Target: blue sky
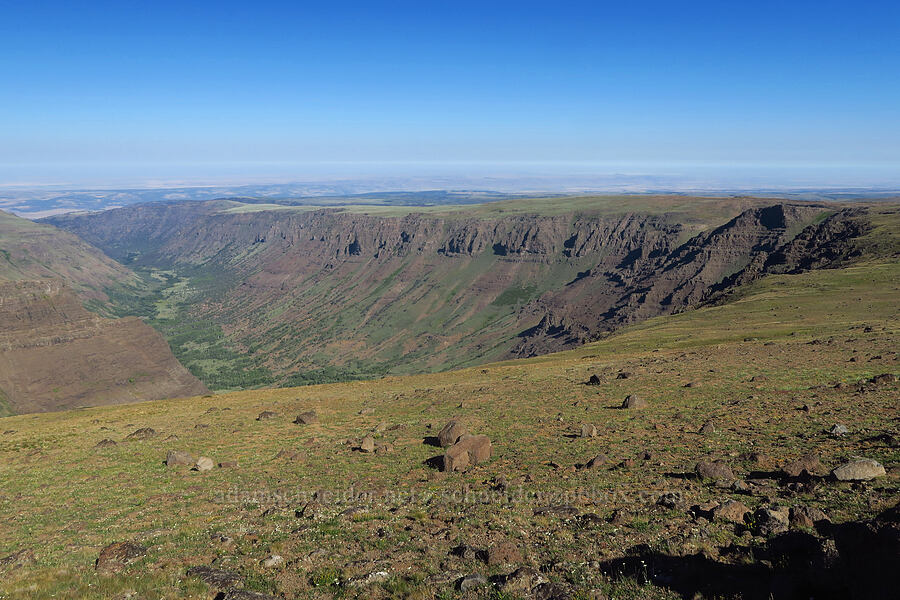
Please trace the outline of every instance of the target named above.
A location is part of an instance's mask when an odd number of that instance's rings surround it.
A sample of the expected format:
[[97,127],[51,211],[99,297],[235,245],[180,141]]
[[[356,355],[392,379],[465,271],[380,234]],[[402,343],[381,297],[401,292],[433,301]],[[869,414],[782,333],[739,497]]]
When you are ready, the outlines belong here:
[[444,163],[588,162],[872,166],[893,170],[900,162],[900,10],[894,2],[527,2],[304,3],[300,2],[0,2],[0,163],[7,178],[19,168],[40,180],[42,168],[85,167],[96,173],[126,164],[165,172],[166,166],[231,165],[251,173],[253,165],[331,162]]

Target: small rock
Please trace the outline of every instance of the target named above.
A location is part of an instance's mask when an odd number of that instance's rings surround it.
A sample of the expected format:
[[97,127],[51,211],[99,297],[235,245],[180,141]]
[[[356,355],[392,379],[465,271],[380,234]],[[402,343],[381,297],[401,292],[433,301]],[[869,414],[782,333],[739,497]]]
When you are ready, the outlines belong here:
[[195,460],[191,454],[185,451],[176,450],[174,451],[169,451],[166,460],[166,465],[170,467],[178,465],[193,465]]
[[832,471],[832,475],[839,481],[866,481],[886,475],[885,469],[881,464],[874,460],[865,458],[859,458],[846,463],[838,467]]
[[187,570],[186,575],[189,577],[195,577],[201,580],[208,586],[215,589],[223,590],[239,584],[243,582],[243,578],[236,573],[207,566],[196,566]]
[[278,413],[271,411],[267,411],[260,412],[256,420],[258,421],[269,420],[277,417]]
[[95,445],[95,448],[115,447],[117,444],[116,442],[110,439],[103,439]]
[[456,444],[462,436],[466,435],[468,432],[465,426],[460,422],[456,420],[451,420],[441,429],[437,436],[440,446],[446,448]]
[[599,376],[595,374],[592,374],[589,379],[586,383],[588,385],[596,386],[597,385],[601,385],[602,382]]
[[272,595],[235,588],[232,588],[227,590],[223,593],[216,597],[216,600],[278,600],[278,598]]
[[284,564],[285,560],[282,556],[278,555],[271,555],[271,556],[261,561],[261,565],[265,568],[271,569],[276,568]]
[[197,460],[192,470],[203,472],[208,471],[213,469],[215,465],[214,461],[210,458],[201,456]]
[[760,508],[754,513],[753,520],[757,534],[763,536],[769,536],[784,532],[788,530],[789,522],[789,509],[785,507],[775,507],[771,508]]
[[360,452],[369,453],[375,451],[375,442],[374,438],[370,435],[366,435],[361,441],[359,448]]
[[483,587],[488,585],[488,580],[483,576],[479,574],[471,574],[462,578],[459,583],[459,590],[465,592]]
[[506,594],[524,595],[530,592],[533,588],[547,581],[535,568],[525,566],[517,569],[505,577],[500,587],[502,592]]
[[839,424],[835,424],[829,431],[830,434],[836,437],[840,437],[845,435],[849,433],[849,429],[845,425]]
[[230,469],[237,468],[238,466],[238,462],[236,461],[226,461],[218,463],[218,467],[224,469]]
[[626,371],[619,371],[617,374],[616,379],[627,379],[631,377],[633,373]]
[[443,458],[443,471],[458,471],[465,470],[470,464],[474,465],[487,460],[491,457],[492,452],[492,448],[490,440],[487,436],[481,435],[464,435],[457,442],[447,449]]
[[745,494],[750,492],[750,487],[744,480],[736,479],[732,484],[731,489],[735,492]]
[[621,406],[624,409],[643,409],[648,406],[647,401],[634,395],[628,395],[623,402]]
[[715,427],[712,421],[708,421],[700,428],[699,433],[703,435],[707,435],[714,434],[716,431]]
[[610,459],[606,454],[601,453],[597,455],[591,459],[585,464],[586,468],[595,469],[600,467],[608,463]]
[[597,433],[597,428],[592,424],[583,424],[581,428],[580,437],[584,438],[591,437],[596,437]]
[[721,480],[730,480],[734,479],[734,475],[730,467],[724,461],[701,461],[696,464],[695,469],[696,474],[702,479],[707,479],[716,481]]
[[517,545],[510,541],[504,541],[489,548],[485,554],[485,562],[491,566],[516,563],[522,561],[522,556]]
[[126,541],[111,544],[102,549],[96,562],[95,567],[98,572],[102,574],[107,575],[118,573],[125,569],[126,566],[145,556],[147,552],[147,548],[134,542]]
[[350,585],[356,587],[363,587],[378,583],[386,582],[390,577],[390,573],[386,571],[375,571],[364,576],[355,578],[350,580]]
[[319,423],[319,419],[317,413],[313,411],[308,411],[298,415],[294,421],[295,424],[308,425]]
[[141,428],[126,436],[125,440],[144,440],[149,439],[156,436],[157,432],[153,429],[148,427],[149,428]]
[[735,523],[743,523],[745,515],[750,513],[750,509],[740,501],[730,500],[712,509],[711,513],[714,520],[720,520]]
[[532,598],[535,600],[568,600],[572,597],[566,588],[559,584],[550,582],[545,582],[535,587],[532,591]]

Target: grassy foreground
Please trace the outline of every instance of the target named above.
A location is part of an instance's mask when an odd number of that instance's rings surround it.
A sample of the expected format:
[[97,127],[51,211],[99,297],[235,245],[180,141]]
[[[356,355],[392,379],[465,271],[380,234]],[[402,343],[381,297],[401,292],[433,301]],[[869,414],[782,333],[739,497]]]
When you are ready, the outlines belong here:
[[[897,382],[860,392],[853,385],[880,373],[898,373],[900,264],[883,261],[860,263],[848,268],[770,277],[749,286],[736,302],[646,322],[576,351],[452,372],[290,389],[266,390],[0,419],[0,598],[212,598],[218,592],[185,572],[192,566],[210,565],[240,574],[245,589],[286,597],[527,598],[492,586],[460,591],[456,582],[466,574],[503,575],[528,564],[578,597],[661,598],[680,597],[638,573],[619,578],[604,565],[641,544],[672,555],[698,554],[723,563],[744,561],[765,539],[741,526],[692,518],[688,506],[737,498],[753,509],[773,502],[823,509],[834,523],[869,517],[896,502],[900,488],[900,450],[878,437],[896,433],[900,410]],[[864,484],[830,483],[794,491],[773,486],[748,495],[686,477],[699,459],[723,458],[741,479],[768,463],[769,469],[812,451],[828,469],[857,454],[883,463],[888,475]],[[427,464],[441,450],[423,442],[453,416],[493,441],[493,459],[462,473],[442,473]],[[115,575],[98,575],[93,565],[102,546],[131,539],[149,548],[146,555]],[[184,450],[232,465],[202,473],[163,464],[168,450]],[[497,563],[454,547],[495,548],[508,541],[518,552]],[[650,406],[640,411],[618,409],[628,393],[646,399]],[[372,431],[383,452],[355,452],[361,438]],[[321,423],[303,426],[292,423],[296,414],[315,409]],[[126,441],[127,434],[148,426],[157,432],[151,439]],[[603,452],[609,462],[596,469],[576,468]],[[583,423],[596,425],[597,437],[577,437]],[[842,438],[828,434],[836,422],[850,429]],[[671,507],[657,502],[669,491],[680,499]],[[285,562],[269,568],[260,562],[276,554]],[[3,557],[24,550],[23,560],[2,562]],[[264,409],[278,414],[270,420],[255,420]],[[572,518],[569,508],[598,518]],[[102,439],[115,440],[116,446],[95,447]],[[567,506],[545,515],[536,508]],[[601,385],[583,385],[594,374]],[[710,421],[715,431],[698,433]]]

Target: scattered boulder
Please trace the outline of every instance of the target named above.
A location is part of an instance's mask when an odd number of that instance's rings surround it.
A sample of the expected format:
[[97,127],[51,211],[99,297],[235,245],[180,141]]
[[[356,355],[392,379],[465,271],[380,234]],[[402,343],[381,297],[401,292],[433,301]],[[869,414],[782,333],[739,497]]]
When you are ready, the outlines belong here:
[[124,570],[126,566],[145,556],[147,552],[147,548],[139,544],[129,541],[112,543],[102,549],[95,564],[96,572],[106,575],[116,574]]
[[866,458],[858,458],[842,465],[836,468],[832,471],[832,475],[839,481],[866,481],[886,475],[885,469],[881,464],[874,460]]
[[617,374],[616,379],[627,379],[631,377],[632,373],[628,371],[619,371]]
[[597,433],[597,428],[592,424],[583,424],[580,433],[580,437],[585,438],[592,437],[596,437]]
[[703,435],[710,435],[715,433],[716,431],[715,427],[712,421],[708,421],[700,428],[699,433]]
[[271,569],[276,568],[284,564],[285,560],[282,556],[278,555],[272,555],[267,558],[262,560],[260,563],[264,568]]
[[711,513],[714,520],[725,521],[735,523],[744,523],[745,517],[751,511],[746,505],[739,501],[730,500],[712,509]]
[[489,582],[482,574],[471,574],[462,578],[459,582],[458,586],[461,592],[465,592],[487,586]]
[[224,590],[233,586],[243,583],[243,579],[239,574],[232,572],[207,566],[196,566],[187,570],[186,575],[189,577],[195,577],[201,580],[209,587],[220,590]]
[[473,465],[488,460],[492,452],[492,448],[490,440],[487,436],[481,435],[464,435],[454,444],[447,449],[443,458],[443,471],[461,471],[466,469],[470,464]]
[[230,588],[215,598],[218,600],[278,600],[278,598],[274,596],[258,592],[235,588]]
[[523,596],[539,585],[547,581],[535,568],[525,566],[517,569],[505,577],[500,587],[501,591],[506,594],[513,594],[519,596]]
[[621,408],[626,409],[645,409],[648,405],[647,401],[634,395],[628,395],[622,403]]
[[550,505],[548,506],[539,507],[533,510],[534,516],[553,515],[565,517],[573,517],[578,516],[580,511],[575,507],[571,505]]
[[158,433],[153,429],[148,427],[146,428],[141,428],[128,435],[125,439],[129,441],[136,440],[144,440],[149,439],[155,437]]
[[169,451],[166,460],[166,465],[169,467],[180,465],[191,465],[195,464],[195,459],[191,454],[185,451],[176,450],[174,451]]
[[535,587],[532,591],[532,598],[535,600],[569,600],[572,596],[566,588],[560,584],[549,582],[545,582]]
[[118,444],[113,440],[107,438],[102,440],[95,445],[95,448],[99,448],[114,447]]
[[891,373],[886,373],[878,375],[871,378],[870,382],[876,385],[884,385],[895,382],[899,379],[897,376]]
[[764,537],[779,534],[788,530],[789,522],[789,509],[785,507],[776,507],[768,508],[764,507],[756,510],[753,515],[753,521],[755,533]]
[[361,441],[358,449],[362,452],[367,453],[373,452],[375,449],[375,442],[374,438],[370,435],[366,435]]
[[201,456],[199,457],[194,465],[193,470],[201,472],[212,470],[215,466],[215,462],[210,458]]
[[319,417],[315,411],[308,411],[298,415],[294,421],[295,424],[305,425],[309,425],[319,423]]
[[269,420],[277,417],[278,413],[271,411],[266,410],[261,412],[256,419],[258,421]]
[[586,468],[595,469],[600,467],[606,464],[610,461],[609,457],[605,454],[602,453],[597,455],[588,461],[585,466]]
[[722,480],[734,480],[734,475],[730,467],[724,461],[718,460],[716,461],[702,461],[697,463],[695,467],[695,473],[702,479],[706,479],[715,481]]
[[589,379],[586,383],[586,385],[590,385],[594,386],[601,385],[602,382],[599,376],[595,374],[592,374]]
[[503,541],[489,548],[483,555],[484,562],[491,566],[517,563],[522,560],[522,555],[517,545],[510,541]]
[[390,573],[387,571],[375,571],[366,575],[353,578],[349,581],[350,585],[354,587],[363,587],[387,581],[390,577]]
[[830,434],[836,437],[840,437],[845,435],[849,433],[849,429],[845,425],[839,424],[835,424],[829,431]]
[[236,461],[224,461],[218,463],[218,467],[224,469],[230,469],[237,468],[238,466],[238,462]]
[[438,441],[441,447],[447,448],[457,443],[462,436],[469,434],[466,428],[463,424],[456,420],[451,420],[441,429],[437,436]]
[[821,473],[823,467],[818,456],[813,454],[807,454],[793,461],[791,461],[782,466],[781,473],[787,477],[799,477],[805,475],[816,475]]

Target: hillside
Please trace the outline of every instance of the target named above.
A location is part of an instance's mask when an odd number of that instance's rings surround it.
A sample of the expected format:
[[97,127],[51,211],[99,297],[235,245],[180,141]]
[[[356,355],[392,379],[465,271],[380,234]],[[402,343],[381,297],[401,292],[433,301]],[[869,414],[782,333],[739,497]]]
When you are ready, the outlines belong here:
[[[0,420],[0,582],[0,596],[12,598],[442,598],[578,598],[891,599],[900,553],[900,411],[898,214],[888,207],[869,214],[870,227],[855,245],[861,253],[836,268],[776,274],[774,257],[720,304],[632,324],[604,339],[567,352],[447,372],[290,389],[252,391]],[[443,450],[429,444],[444,424],[455,418],[493,443],[491,459],[456,473],[434,469]],[[856,456],[877,461],[887,472],[865,481],[839,481],[830,472]],[[208,456],[216,466],[207,472],[163,464],[170,450]],[[316,411],[319,421],[303,426],[292,421],[304,411]],[[646,402],[645,408],[620,408],[628,395]],[[154,432],[127,437],[143,427]]]
[[137,291],[139,280],[128,270],[69,233],[0,212],[0,367],[0,415],[68,409],[86,405],[98,405],[199,394],[207,391],[203,384],[181,366],[160,334],[137,318],[109,319],[88,311],[84,306],[103,307],[110,300],[105,292]]
[[105,290],[138,283],[135,275],[128,269],[105,255],[75,235],[48,225],[37,223],[0,211],[0,281],[10,281],[26,279],[59,279],[67,282],[83,300],[107,301]]
[[234,201],[137,205],[99,213],[53,217],[47,221],[76,234],[145,275],[158,291],[138,304],[131,298],[116,298],[123,314],[140,314],[165,334],[180,361],[213,389],[292,384],[457,368],[510,357],[525,357],[573,347],[599,338],[622,325],[696,306],[716,284],[789,243],[799,232],[836,212],[847,218],[840,205],[794,203],[762,198],[698,198],[641,196],[511,200],[471,206],[419,208],[358,206],[330,209],[240,204]]

